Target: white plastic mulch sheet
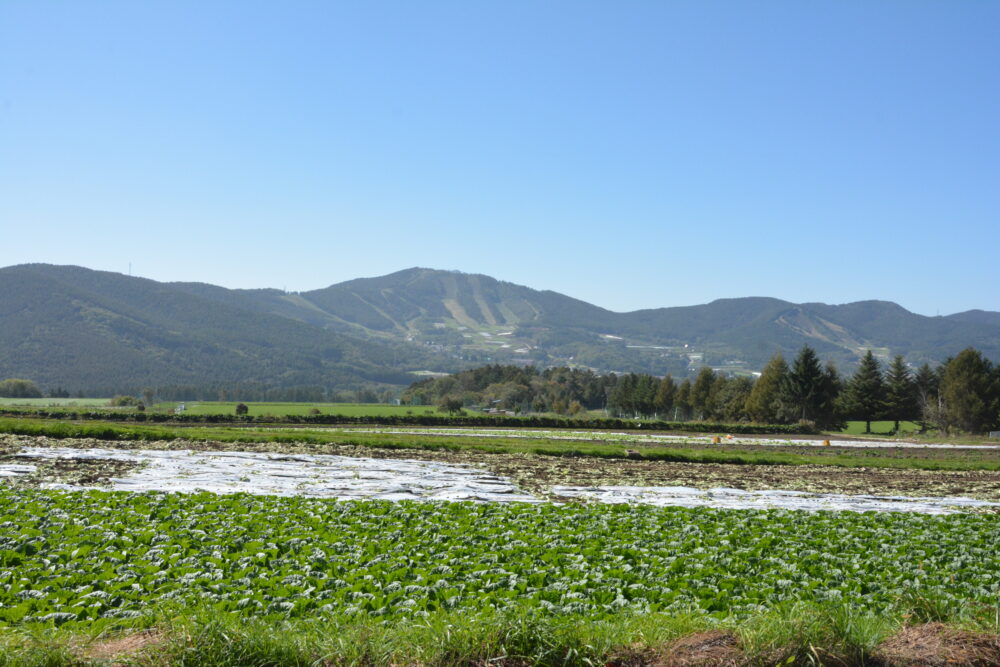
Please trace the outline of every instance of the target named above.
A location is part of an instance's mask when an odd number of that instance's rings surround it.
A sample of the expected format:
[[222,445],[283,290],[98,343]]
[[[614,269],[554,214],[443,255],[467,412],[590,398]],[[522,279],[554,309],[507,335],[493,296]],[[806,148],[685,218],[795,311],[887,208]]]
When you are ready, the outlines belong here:
[[[267,453],[142,450],[119,450],[27,447],[18,454],[26,463],[0,466],[0,478],[34,473],[30,460],[61,459],[119,460],[139,463],[143,466],[124,477],[112,478],[107,486],[114,490],[233,493],[240,492],[269,495],[321,497],[343,499],[428,500],[464,500],[486,502],[540,502],[508,481],[477,467],[412,460],[358,458],[329,455],[291,455]],[[556,486],[552,490],[553,496],[597,502],[739,509],[774,509],[861,511],[895,511],[944,514],[974,510],[1000,510],[1000,504],[961,497],[918,498],[818,493],[778,490],[750,491],[722,488],[611,486],[589,487]],[[48,488],[81,488],[65,484],[46,484]]]
[[[691,444],[713,444],[714,434],[690,434],[686,435],[586,430],[568,431],[505,429],[446,428],[441,429],[419,428],[374,428],[338,427],[323,430],[347,432],[384,433],[407,435],[454,436],[489,438],[543,438],[547,440],[590,440],[623,444],[636,443],[661,444],[675,442]],[[969,445],[938,443],[924,443],[890,440],[797,439],[739,435],[722,436],[722,444],[737,445],[824,447],[828,443],[837,447],[872,449],[1000,449],[1000,445]]]
[[16,477],[20,475],[34,473],[36,470],[36,466],[32,465],[12,464],[0,464],[0,478],[9,477]]
[[558,486],[551,490],[557,496],[607,503],[647,504],[661,506],[705,507],[739,509],[777,509],[855,511],[892,511],[931,514],[948,514],[979,509],[1000,509],[1000,504],[963,497],[903,497],[817,493],[780,490],[747,491],[728,488],[717,488],[706,490],[683,486],[667,487],[612,486],[590,487],[570,487]]
[[[536,498],[523,492],[506,480],[474,467],[409,460],[356,458],[328,455],[289,455],[264,453],[139,450],[130,451],[120,450],[54,448],[24,448],[18,456],[27,459],[94,459],[128,461],[146,465],[127,476],[110,479],[110,488],[117,490],[193,492],[201,490],[219,493],[246,493],[289,496],[296,495],[345,499],[510,501],[537,502]],[[80,488],[53,484],[49,488]]]

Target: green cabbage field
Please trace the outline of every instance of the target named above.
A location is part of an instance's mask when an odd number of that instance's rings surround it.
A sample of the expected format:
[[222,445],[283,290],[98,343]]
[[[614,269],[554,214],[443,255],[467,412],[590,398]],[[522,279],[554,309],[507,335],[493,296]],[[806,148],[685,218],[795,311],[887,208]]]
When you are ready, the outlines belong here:
[[582,613],[596,619],[625,612],[692,611],[723,617],[749,615],[786,601],[837,601],[873,611],[892,611],[920,600],[944,610],[970,605],[997,607],[1000,593],[1000,523],[995,515],[926,516],[913,514],[711,510],[619,505],[496,504],[357,501],[237,495],[51,491],[0,486],[0,623],[18,625],[39,622],[70,627],[139,617],[158,608],[195,606],[260,617],[366,616],[392,620],[450,610],[473,614],[527,607],[555,615]]

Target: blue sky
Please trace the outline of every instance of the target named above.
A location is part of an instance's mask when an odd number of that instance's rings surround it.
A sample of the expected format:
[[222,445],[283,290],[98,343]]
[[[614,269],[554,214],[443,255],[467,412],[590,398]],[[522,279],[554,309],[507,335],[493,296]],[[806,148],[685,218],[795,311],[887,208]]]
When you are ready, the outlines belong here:
[[0,266],[29,262],[84,265],[162,280],[196,280],[232,287],[276,287],[302,291],[415,266],[463,270],[564,293],[616,310],[703,303],[718,298],[758,295],[835,304],[878,297],[931,316],[976,308],[1000,311],[1000,3],[983,1],[687,2],[469,2],[118,2],[0,1]]

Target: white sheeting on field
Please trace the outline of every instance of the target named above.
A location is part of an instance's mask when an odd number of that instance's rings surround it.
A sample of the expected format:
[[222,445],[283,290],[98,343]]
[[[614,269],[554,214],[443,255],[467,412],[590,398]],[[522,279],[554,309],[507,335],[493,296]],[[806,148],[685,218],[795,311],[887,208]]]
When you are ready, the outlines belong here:
[[[145,465],[126,477],[112,478],[109,485],[113,490],[234,493],[241,492],[257,494],[288,496],[295,495],[344,499],[426,500],[464,500],[490,502],[539,502],[536,498],[523,492],[506,480],[476,467],[410,460],[357,458],[329,455],[293,455],[241,452],[224,452],[47,448],[25,448],[17,456],[29,459],[91,459],[129,461]],[[80,488],[53,484],[49,488]]]
[[[452,436],[490,438],[536,439],[577,441],[586,440],[598,441],[612,444],[668,444],[673,442],[711,445],[715,434],[684,434],[686,435],[592,430],[535,430],[525,429],[423,428],[398,428],[394,427],[376,428],[337,427],[323,430],[362,433],[377,433],[405,435]],[[891,448],[914,449],[1000,449],[1000,445],[969,445],[942,443],[925,443],[891,440],[796,439],[741,435],[722,435],[722,444],[741,445],[825,447],[828,440],[835,447],[887,449]]]
[[961,497],[903,497],[817,493],[780,490],[749,491],[727,488],[715,488],[707,490],[681,486],[671,487],[608,486],[592,487],[559,487],[552,488],[553,495],[612,504],[646,504],[658,506],[705,507],[738,509],[790,509],[816,511],[825,510],[862,512],[867,511],[885,512],[892,511],[932,514],[947,514],[986,508],[1000,510],[1000,504]]
[[37,467],[33,465],[21,464],[0,464],[0,478],[7,477],[15,477],[21,475],[33,473],[36,471]]
[[[471,466],[412,460],[358,458],[329,455],[291,455],[267,453],[146,450],[122,450],[25,447],[17,456],[26,460],[77,459],[130,461],[144,465],[125,477],[112,478],[108,486],[113,490],[230,493],[242,492],[266,495],[321,497],[339,499],[430,500],[464,500],[484,502],[540,502],[507,480]],[[723,488],[610,486],[590,487],[556,486],[552,495],[595,502],[740,509],[779,509],[855,511],[895,511],[941,514],[983,509],[1000,511],[1000,504],[960,497],[919,498],[803,492],[779,490],[751,491]],[[3,465],[0,477],[34,473],[35,465]],[[82,487],[60,484],[46,484],[48,488],[78,489]]]

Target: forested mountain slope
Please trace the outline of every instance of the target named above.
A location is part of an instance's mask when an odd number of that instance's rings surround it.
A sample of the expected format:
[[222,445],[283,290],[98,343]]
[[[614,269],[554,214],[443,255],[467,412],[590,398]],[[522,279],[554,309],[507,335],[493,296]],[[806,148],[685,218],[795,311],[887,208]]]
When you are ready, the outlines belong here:
[[373,383],[407,385],[417,370],[449,371],[485,363],[585,366],[600,371],[691,374],[704,365],[735,372],[757,371],[778,350],[790,358],[806,343],[848,372],[867,348],[884,358],[903,353],[911,363],[938,362],[971,345],[1000,362],[1000,313],[975,310],[944,317],[924,317],[887,301],[866,301],[842,305],[800,304],[762,297],[717,300],[709,304],[618,313],[554,292],[536,290],[480,275],[414,268],[375,278],[356,279],[317,290],[292,294],[276,289],[232,290],[200,283],[167,283],[74,267],[35,264],[0,269],[0,377],[24,376],[46,385],[74,388],[249,382],[280,386],[314,385],[347,389]]
[[1000,313],[973,311],[945,317],[923,317],[888,301],[866,301],[840,305],[814,303],[798,304],[767,297],[720,299],[709,304],[616,313],[552,291],[540,291],[479,275],[415,268],[380,277],[353,280],[295,296],[308,304],[295,315],[285,305],[284,313],[309,321],[319,322],[317,310],[329,316],[326,326],[359,328],[374,336],[387,336],[434,344],[477,361],[530,361],[545,364],[573,362],[600,369],[683,373],[702,364],[757,370],[778,350],[790,356],[806,343],[847,371],[869,347],[882,357],[903,354],[916,363],[941,361],[971,344],[993,359],[1000,359]]
[[[86,389],[113,389],[184,384],[257,383],[273,386],[318,385],[343,389],[372,383],[407,384],[415,378],[408,371],[429,367],[456,367],[445,359],[412,345],[356,339],[292,319],[241,306],[238,295],[228,303],[195,295],[172,284],[73,267],[40,265],[25,265],[0,269],[0,377],[28,377],[44,385]],[[229,290],[216,288],[219,297]]]

